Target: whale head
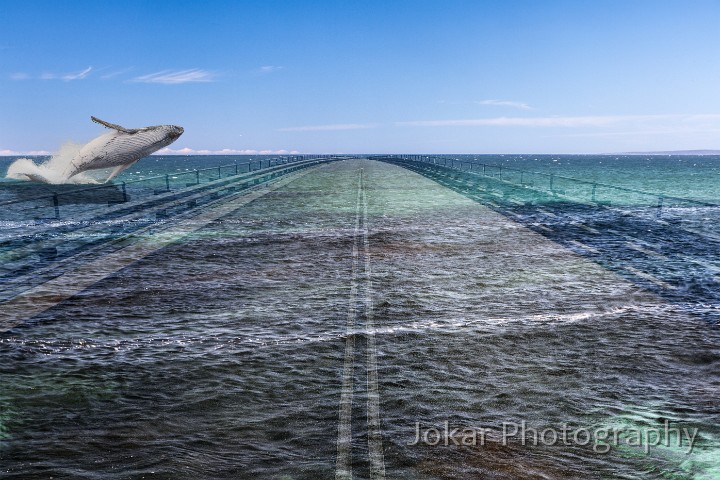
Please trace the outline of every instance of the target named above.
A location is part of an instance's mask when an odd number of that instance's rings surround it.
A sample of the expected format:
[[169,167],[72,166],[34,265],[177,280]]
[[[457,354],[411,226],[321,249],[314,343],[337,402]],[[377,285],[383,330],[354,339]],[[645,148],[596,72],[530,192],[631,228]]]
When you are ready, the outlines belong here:
[[184,129],[182,127],[173,125],[163,125],[157,127],[162,134],[162,141],[161,139],[162,146],[166,146],[170,144],[176,140],[184,133]]
[[183,127],[172,125],[159,125],[157,126],[147,127],[137,130],[133,133],[126,136],[120,131],[121,139],[127,139],[128,145],[132,145],[142,150],[142,157],[169,145],[178,139],[184,132]]

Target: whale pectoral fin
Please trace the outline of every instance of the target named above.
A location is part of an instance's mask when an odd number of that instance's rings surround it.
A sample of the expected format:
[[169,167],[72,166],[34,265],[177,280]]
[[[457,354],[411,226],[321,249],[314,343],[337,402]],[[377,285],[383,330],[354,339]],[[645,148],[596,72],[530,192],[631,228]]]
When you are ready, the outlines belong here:
[[133,165],[133,164],[137,162],[131,162],[131,163],[119,165],[111,172],[110,176],[106,179],[104,183],[108,183],[110,181],[126,169]]
[[99,119],[97,117],[91,116],[91,120],[96,123],[100,124],[108,128],[116,130],[122,132],[130,134],[138,133],[139,129],[128,129],[118,125],[109,123]]

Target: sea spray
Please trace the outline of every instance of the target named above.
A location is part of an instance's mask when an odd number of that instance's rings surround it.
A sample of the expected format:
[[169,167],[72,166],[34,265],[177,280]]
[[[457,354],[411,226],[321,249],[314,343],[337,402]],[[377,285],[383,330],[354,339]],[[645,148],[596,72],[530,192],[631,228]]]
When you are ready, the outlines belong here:
[[82,173],[74,176],[68,180],[65,178],[64,173],[68,168],[72,160],[85,145],[72,142],[67,142],[55,153],[46,161],[39,163],[35,163],[32,159],[26,158],[21,158],[12,163],[8,168],[6,178],[26,181],[31,180],[40,181],[45,183],[56,184],[70,183],[77,184],[94,184],[99,183],[109,174],[104,170],[100,170],[90,173]]

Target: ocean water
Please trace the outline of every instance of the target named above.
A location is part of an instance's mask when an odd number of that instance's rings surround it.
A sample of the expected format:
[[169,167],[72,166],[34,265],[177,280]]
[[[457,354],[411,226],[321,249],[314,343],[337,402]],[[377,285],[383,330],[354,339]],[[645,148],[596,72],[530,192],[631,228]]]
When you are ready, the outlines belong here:
[[[445,155],[439,157],[482,163],[492,166],[502,166],[529,172],[551,173],[586,181],[602,183],[662,194],[716,202],[720,201],[718,182],[720,178],[720,156],[714,155],[487,155]],[[240,164],[256,161],[266,161],[279,157],[270,155],[255,155],[221,156],[217,155],[169,156],[155,155],[144,159],[117,177],[116,183],[123,181],[129,182],[166,174],[187,175],[193,170]],[[21,157],[0,157],[0,185],[9,181],[6,177],[8,167]],[[31,157],[35,163],[46,162],[51,157]]]
[[[529,188],[498,177],[476,179],[465,172],[431,171],[421,164],[403,166],[368,159],[346,159],[314,167],[292,181],[195,228],[190,233],[119,268],[0,334],[0,477],[9,479],[242,478],[320,479],[355,478],[720,479],[720,357],[718,244],[702,219],[718,214],[709,206],[688,225],[637,201],[594,206],[569,200],[570,187],[548,194],[538,180]],[[634,157],[624,163],[614,157],[482,157],[480,161],[694,199],[718,201],[718,157]],[[87,201],[60,205],[60,219],[4,220],[4,255],[20,242],[81,242],[91,235],[121,235],[108,226],[139,221],[119,218],[96,225],[81,216],[111,207]],[[240,159],[159,157],[143,160],[129,175],[171,174]],[[159,242],[173,227],[173,218],[143,218],[143,242]],[[75,264],[52,270],[56,256],[38,262],[38,275],[61,280]],[[76,263],[111,261],[111,250],[89,250]],[[25,195],[15,182],[1,181],[7,199]],[[1,273],[6,284],[22,274],[7,265]]]
[[491,165],[500,165],[534,172],[551,173],[587,181],[596,182],[650,192],[717,202],[720,197],[718,182],[720,178],[720,156],[714,155],[474,155],[452,157],[472,159]]

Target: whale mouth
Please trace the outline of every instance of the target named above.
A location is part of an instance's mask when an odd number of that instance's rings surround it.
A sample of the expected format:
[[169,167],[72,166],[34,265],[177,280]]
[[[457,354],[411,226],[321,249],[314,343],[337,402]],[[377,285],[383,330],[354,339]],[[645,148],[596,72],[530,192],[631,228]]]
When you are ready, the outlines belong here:
[[169,132],[167,136],[169,138],[174,140],[178,138],[184,133],[184,129],[181,127],[176,127],[174,131]]

